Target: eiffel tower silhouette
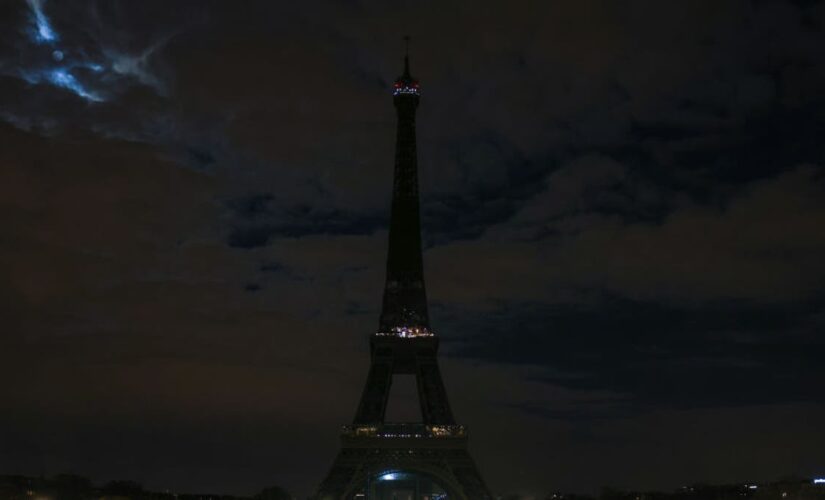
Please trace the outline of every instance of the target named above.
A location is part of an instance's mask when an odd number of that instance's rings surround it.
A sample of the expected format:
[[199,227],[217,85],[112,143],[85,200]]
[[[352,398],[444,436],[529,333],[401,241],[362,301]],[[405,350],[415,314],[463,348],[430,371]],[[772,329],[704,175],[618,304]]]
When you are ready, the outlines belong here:
[[[420,97],[419,84],[410,74],[408,49],[403,74],[394,82],[393,97],[398,119],[386,280],[378,332],[370,337],[371,363],[365,387],[352,425],[344,426],[341,435],[342,447],[330,471],[316,493],[316,500],[386,499],[421,500],[451,499],[488,500],[492,497],[467,449],[467,429],[454,420],[437,360],[439,339],[430,328],[422,263],[415,125],[416,112]],[[415,374],[422,420],[415,423],[391,423],[384,421],[392,379],[395,374]]]

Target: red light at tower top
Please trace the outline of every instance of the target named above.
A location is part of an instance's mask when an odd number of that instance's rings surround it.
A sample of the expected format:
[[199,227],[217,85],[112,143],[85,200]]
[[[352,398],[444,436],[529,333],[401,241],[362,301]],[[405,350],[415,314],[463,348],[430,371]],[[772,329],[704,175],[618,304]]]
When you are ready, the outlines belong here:
[[419,87],[418,83],[414,81],[408,82],[401,81],[397,81],[394,85],[393,90],[393,95],[419,95]]
[[419,83],[409,73],[408,64],[405,64],[405,73],[396,80],[393,86],[393,95],[397,96],[400,95],[419,95]]

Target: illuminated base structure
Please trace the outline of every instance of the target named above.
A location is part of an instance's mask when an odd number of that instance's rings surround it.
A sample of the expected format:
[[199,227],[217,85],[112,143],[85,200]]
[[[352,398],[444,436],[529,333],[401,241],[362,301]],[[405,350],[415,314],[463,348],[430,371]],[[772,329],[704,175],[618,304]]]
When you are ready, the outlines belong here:
[[[399,472],[390,472],[380,476],[375,480],[369,482],[363,493],[364,497],[375,498],[394,498],[400,500],[411,500],[424,497],[428,500],[439,500],[448,498],[446,491],[427,477],[423,477],[419,474],[414,474]],[[358,493],[356,497],[362,494]]]
[[[448,400],[436,356],[440,339],[428,330],[423,328],[413,333],[403,332],[392,334],[377,333],[371,336],[371,365],[354,423],[343,427],[341,436],[342,448],[329,473],[316,495],[316,500],[487,500],[492,499],[467,449],[467,431],[465,426],[456,424]],[[384,419],[392,380],[394,374],[415,374],[423,423],[385,423]]]
[[[371,363],[366,383],[353,424],[343,428],[341,450],[314,498],[321,500],[493,500],[467,450],[467,432],[465,427],[456,423],[451,410],[437,360],[439,339],[430,328],[424,282],[420,230],[415,131],[415,114],[419,99],[419,85],[410,75],[407,57],[404,74],[396,80],[393,92],[398,121],[386,281],[378,332],[370,335]],[[422,422],[408,424],[386,423],[385,416],[393,376],[399,374],[415,375]]]
[[466,432],[463,426],[427,426],[419,424],[387,424],[377,427],[345,426],[342,438],[343,446],[330,472],[316,496],[317,500],[445,500],[449,499],[484,500],[492,498],[467,450]]

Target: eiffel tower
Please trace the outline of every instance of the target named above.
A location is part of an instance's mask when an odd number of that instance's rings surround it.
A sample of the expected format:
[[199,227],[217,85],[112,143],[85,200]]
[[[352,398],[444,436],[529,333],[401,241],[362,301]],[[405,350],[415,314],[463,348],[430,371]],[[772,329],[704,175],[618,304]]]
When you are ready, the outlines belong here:
[[[394,82],[393,98],[398,117],[392,205],[385,288],[378,331],[370,336],[371,364],[366,383],[353,423],[342,428],[342,448],[316,495],[316,500],[438,500],[442,499],[487,500],[492,497],[467,449],[467,429],[456,423],[450,407],[437,360],[439,339],[430,328],[422,264],[415,126],[416,111],[419,101],[419,83],[410,75],[408,50],[404,63],[404,73]],[[395,374],[415,374],[422,420],[415,423],[392,423],[384,421],[392,379]]]

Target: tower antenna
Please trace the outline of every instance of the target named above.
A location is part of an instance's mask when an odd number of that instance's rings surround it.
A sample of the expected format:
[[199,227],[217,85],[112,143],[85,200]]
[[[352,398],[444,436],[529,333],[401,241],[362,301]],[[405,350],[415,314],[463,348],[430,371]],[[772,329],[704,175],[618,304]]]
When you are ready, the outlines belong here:
[[404,76],[410,76],[409,65],[409,50],[411,37],[408,35],[404,35],[403,39],[405,43],[405,67]]

